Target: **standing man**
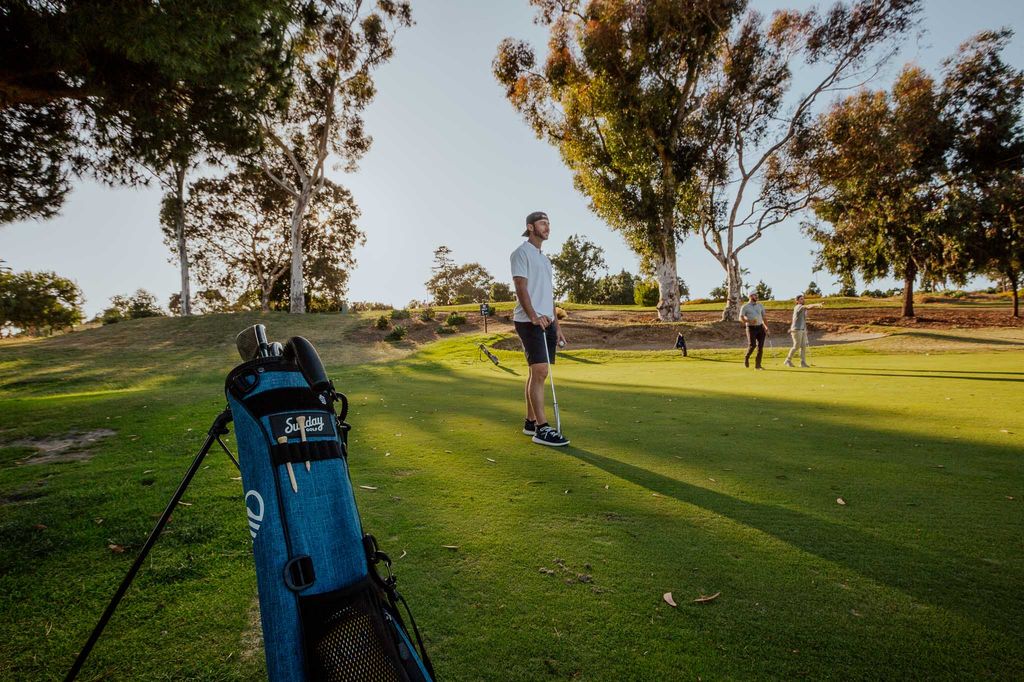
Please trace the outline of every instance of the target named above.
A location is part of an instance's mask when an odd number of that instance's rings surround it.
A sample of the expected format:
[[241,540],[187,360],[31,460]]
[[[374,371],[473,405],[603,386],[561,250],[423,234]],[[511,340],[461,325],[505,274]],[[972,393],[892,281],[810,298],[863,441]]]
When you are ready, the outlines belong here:
[[791,360],[798,347],[800,352],[801,367],[805,368],[810,366],[807,362],[807,355],[808,342],[806,316],[807,309],[823,307],[823,303],[806,305],[803,293],[796,297],[796,304],[793,311],[792,323],[789,331],[791,335],[793,344],[783,365],[793,367]]
[[762,363],[763,348],[768,331],[765,321],[765,309],[763,304],[759,303],[757,294],[751,291],[748,303],[744,304],[740,311],[740,319],[744,323],[748,342],[748,349],[744,362],[745,366],[749,368],[749,359],[756,346],[757,352],[755,363],[755,370],[763,370]]
[[526,217],[526,230],[522,235],[528,239],[511,253],[511,271],[517,297],[513,318],[515,328],[521,340],[529,367],[529,372],[525,392],[527,413],[523,433],[531,436],[534,443],[550,446],[566,446],[570,441],[547,423],[544,408],[544,384],[548,374],[548,358],[554,364],[557,346],[566,344],[555,315],[551,263],[541,250],[542,243],[549,238],[550,226],[548,216],[543,212],[533,212]]

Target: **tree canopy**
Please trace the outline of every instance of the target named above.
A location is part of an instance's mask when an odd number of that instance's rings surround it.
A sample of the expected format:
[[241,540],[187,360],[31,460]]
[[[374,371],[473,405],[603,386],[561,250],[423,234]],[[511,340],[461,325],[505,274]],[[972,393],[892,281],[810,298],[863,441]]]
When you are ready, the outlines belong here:
[[83,171],[87,160],[92,170],[103,178],[118,176],[117,163],[127,152],[134,158],[163,157],[172,137],[181,132],[174,113],[195,106],[202,110],[189,119],[207,131],[219,127],[241,128],[239,107],[248,112],[281,95],[289,60],[284,37],[300,6],[287,0],[169,0],[158,3],[135,0],[114,3],[95,0],[40,2],[19,0],[0,7],[0,143],[0,178],[18,178],[18,184],[0,183],[0,221],[53,216],[67,196],[70,174]]
[[493,63],[493,74],[505,89],[506,97],[539,136],[556,147],[573,174],[576,187],[589,199],[592,210],[623,235],[635,252],[651,259],[660,288],[659,318],[674,321],[680,317],[675,244],[691,223],[688,216],[694,199],[694,171],[702,155],[700,132],[701,83],[717,56],[721,41],[746,4],[741,0],[682,0],[675,2],[640,0],[530,0],[538,9],[538,22],[550,28],[548,55],[541,65],[529,44],[511,39],[502,40]]

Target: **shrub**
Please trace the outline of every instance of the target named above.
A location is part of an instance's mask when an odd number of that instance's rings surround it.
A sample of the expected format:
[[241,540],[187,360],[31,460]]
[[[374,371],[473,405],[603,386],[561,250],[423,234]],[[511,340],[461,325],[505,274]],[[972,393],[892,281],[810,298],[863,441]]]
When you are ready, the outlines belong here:
[[437,334],[447,335],[455,333],[455,328],[442,326],[437,329]]
[[861,294],[862,297],[879,298],[883,298],[887,296],[886,292],[878,289],[870,290],[865,289]]
[[445,322],[449,327],[452,327],[466,324],[466,317],[458,313],[452,312],[447,318]]
[[388,310],[393,309],[393,306],[389,304],[378,302],[352,302],[350,308],[353,311],[365,311]]
[[433,308],[429,307],[425,307],[420,311],[419,315],[419,319],[425,322],[433,320],[435,317],[435,312]]
[[703,298],[695,298],[697,299],[692,299],[685,302],[684,305],[696,305],[713,302],[712,300]]
[[409,319],[411,315],[409,310],[405,309],[392,309],[390,316],[392,320],[405,319]]
[[636,281],[634,288],[634,301],[636,305],[651,307],[657,305],[660,295],[658,285],[656,281],[652,279]]
[[709,293],[709,299],[713,302],[719,302],[727,300],[728,296],[727,286],[723,285],[713,288]]
[[754,291],[761,301],[767,301],[773,299],[773,293],[771,288],[760,279],[754,289]]
[[111,306],[105,309],[100,315],[103,324],[115,323],[121,320],[136,319],[166,315],[164,311],[160,308],[154,295],[143,289],[139,289],[132,295],[117,295],[111,298]]
[[389,334],[386,335],[385,339],[389,341],[399,341],[403,339],[407,334],[407,330],[404,326],[396,325]]
[[386,315],[380,315],[376,320],[374,324],[375,328],[379,330],[386,330],[389,326],[389,317]]

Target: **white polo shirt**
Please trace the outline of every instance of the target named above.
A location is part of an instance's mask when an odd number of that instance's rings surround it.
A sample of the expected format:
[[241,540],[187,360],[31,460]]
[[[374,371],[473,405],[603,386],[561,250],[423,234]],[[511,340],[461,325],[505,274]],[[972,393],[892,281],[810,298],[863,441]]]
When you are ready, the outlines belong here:
[[[511,264],[511,273],[513,277],[524,277],[527,281],[527,291],[533,308],[536,313],[554,319],[554,308],[552,274],[552,269],[549,259],[536,247],[527,240],[513,251],[510,258]],[[512,319],[517,322],[531,322],[530,318],[522,307],[521,303],[517,302]]]

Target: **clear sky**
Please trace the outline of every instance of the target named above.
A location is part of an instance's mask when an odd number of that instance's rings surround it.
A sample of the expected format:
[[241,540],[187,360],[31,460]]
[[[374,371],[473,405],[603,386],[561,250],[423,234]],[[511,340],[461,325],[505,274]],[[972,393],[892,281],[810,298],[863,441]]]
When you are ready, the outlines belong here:
[[[504,98],[489,69],[499,41],[508,36],[530,40],[540,52],[545,47],[546,33],[532,22],[534,13],[526,0],[412,0],[416,26],[398,36],[396,57],[376,73],[378,96],[366,113],[367,126],[376,141],[355,174],[333,173],[332,178],[351,189],[361,209],[360,227],[367,235],[367,244],[357,250],[357,266],[351,277],[349,299],[382,301],[398,305],[424,297],[433,250],[442,243],[452,248],[457,262],[478,261],[500,280],[510,282],[508,255],[520,242],[525,214],[537,209],[550,213],[553,234],[545,250],[556,252],[565,236],[580,232],[604,248],[609,269],[637,271],[637,261],[620,237],[590,212],[554,148],[536,138]],[[84,292],[89,316],[104,308],[112,295],[145,288],[155,293],[164,305],[178,286],[178,271],[162,241],[158,223],[159,189],[108,188],[85,180],[79,183],[59,217],[48,221],[17,223],[0,228],[0,257],[15,270],[53,270],[78,282]],[[924,0],[923,35],[910,37],[892,65],[872,87],[885,87],[903,64],[912,60],[931,71],[962,42],[979,30],[1009,26],[1019,33],[1004,57],[1019,68],[1024,66],[1024,3],[1005,0]],[[741,264],[751,270],[751,282],[764,279],[781,299],[790,297],[812,280],[812,245],[795,222],[781,225],[741,255]],[[681,249],[677,264],[694,297],[703,296],[725,278],[720,266],[703,248],[699,239],[690,239]],[[804,0],[752,0],[751,6],[766,14],[785,7],[803,9],[813,4]],[[834,290],[831,276],[824,272],[816,278],[826,292]],[[807,83],[797,77],[795,90],[807,90]]]

